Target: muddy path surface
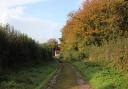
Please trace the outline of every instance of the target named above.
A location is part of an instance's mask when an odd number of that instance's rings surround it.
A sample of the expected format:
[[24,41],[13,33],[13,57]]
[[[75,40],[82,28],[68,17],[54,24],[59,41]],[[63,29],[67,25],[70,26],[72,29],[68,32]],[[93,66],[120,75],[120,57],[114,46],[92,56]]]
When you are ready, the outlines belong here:
[[49,83],[47,88],[45,89],[91,89],[91,86],[90,88],[89,84],[86,83],[81,75],[71,64],[67,63],[61,63],[60,66],[60,70],[59,68],[57,72],[53,77],[53,78]]

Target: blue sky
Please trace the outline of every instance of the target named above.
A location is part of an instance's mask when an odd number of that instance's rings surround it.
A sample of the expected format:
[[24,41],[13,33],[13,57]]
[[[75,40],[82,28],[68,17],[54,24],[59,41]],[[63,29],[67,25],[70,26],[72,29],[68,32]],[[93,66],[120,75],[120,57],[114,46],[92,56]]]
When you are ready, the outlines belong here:
[[82,0],[0,0],[0,17],[1,21],[0,23],[8,23],[12,25],[19,31],[26,34],[31,37],[37,41],[41,43],[41,42],[45,42],[50,38],[56,38],[56,39],[61,37],[61,32],[60,32],[67,19],[67,16],[70,12],[78,9]]

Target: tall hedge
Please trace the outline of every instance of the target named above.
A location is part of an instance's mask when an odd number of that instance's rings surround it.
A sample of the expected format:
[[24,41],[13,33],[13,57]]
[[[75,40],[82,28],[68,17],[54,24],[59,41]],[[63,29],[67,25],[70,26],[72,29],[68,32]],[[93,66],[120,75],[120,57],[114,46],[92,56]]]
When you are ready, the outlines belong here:
[[13,68],[17,68],[25,66],[30,66],[34,64],[41,63],[45,63],[47,61],[51,61],[52,59],[52,54],[50,48],[49,48],[46,46],[44,46],[36,42],[31,38],[26,35],[16,31],[13,27],[11,27],[8,25],[4,26],[0,26],[0,69]]

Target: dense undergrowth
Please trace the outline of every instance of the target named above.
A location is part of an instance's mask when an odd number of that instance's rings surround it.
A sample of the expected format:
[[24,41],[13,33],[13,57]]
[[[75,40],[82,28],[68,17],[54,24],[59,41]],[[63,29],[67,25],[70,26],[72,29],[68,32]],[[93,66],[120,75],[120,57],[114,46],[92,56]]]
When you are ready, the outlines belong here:
[[128,78],[128,74],[127,73],[123,73],[122,71],[117,68],[119,67],[112,65],[114,66],[109,66],[110,62],[108,61],[87,61],[85,62],[74,62],[74,64],[76,67],[81,73],[88,82],[92,87],[94,89],[127,89],[128,81],[127,83]]
[[20,69],[21,70],[13,71],[14,72],[10,71],[10,73],[8,70],[8,73],[2,74],[0,76],[0,89],[43,89],[46,85],[48,81],[54,73],[57,67],[57,63],[55,62],[51,62],[43,64],[43,66],[41,65],[36,65],[32,67]]
[[107,63],[112,65],[109,65],[110,67],[114,65],[119,67],[118,68],[118,69],[124,72],[128,72],[128,39],[122,38],[117,38],[117,40],[112,40],[108,42],[104,43],[104,45],[99,47],[95,46],[91,46],[87,48],[89,49],[88,52],[88,58],[87,60],[95,61],[96,60],[103,60],[110,61],[110,63]]
[[127,84],[128,78],[128,65],[127,61],[128,55],[127,49],[128,51],[128,43],[127,39],[120,39],[119,38],[115,41],[111,41],[106,43],[102,46],[99,47],[95,46],[88,46],[89,51],[88,49],[87,53],[88,51],[88,60],[87,58],[83,60],[80,63],[79,61],[74,63],[74,64],[78,70],[82,73],[85,78],[93,88],[94,89],[127,89],[128,82]]

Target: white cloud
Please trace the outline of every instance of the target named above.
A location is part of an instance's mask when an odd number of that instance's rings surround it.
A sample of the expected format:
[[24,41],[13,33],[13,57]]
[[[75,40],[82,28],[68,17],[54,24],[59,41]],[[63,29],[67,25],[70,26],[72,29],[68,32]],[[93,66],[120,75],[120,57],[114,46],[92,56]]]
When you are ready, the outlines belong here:
[[0,23],[4,23],[4,24],[8,23],[12,25],[18,30],[19,30],[24,33],[26,33],[34,39],[35,39],[40,42],[46,42],[46,40],[50,39],[48,38],[56,37],[56,38],[60,36],[60,31],[59,31],[61,27],[61,24],[60,24],[56,22],[47,20],[43,20],[39,18],[32,16],[34,17],[26,16],[25,15],[25,9],[26,9],[28,4],[33,4],[43,1],[47,1],[45,0],[0,0]]
[[83,1],[86,1],[84,0],[79,0],[80,5]]
[[8,7],[8,8],[22,5],[36,3],[36,2],[45,1],[43,0],[0,0],[0,6],[3,7]]
[[7,21],[11,18],[17,17],[22,15],[23,14],[25,9],[24,5],[36,3],[41,1],[45,1],[43,0],[0,0],[0,23],[7,23]]
[[9,8],[4,8],[0,10],[0,20],[1,18],[0,22],[3,23],[7,23],[9,19],[14,18],[20,17],[24,12],[24,8],[26,7],[14,7],[16,8],[7,9]]
[[56,38],[60,37],[60,30],[62,26],[60,23],[57,23],[53,21],[43,20],[38,19],[40,18],[28,17],[24,17],[20,18],[10,19],[9,23],[11,23],[11,24],[16,26],[14,27],[24,33],[26,33],[34,39],[35,39],[40,42],[45,42],[50,38],[54,38],[52,37]]

